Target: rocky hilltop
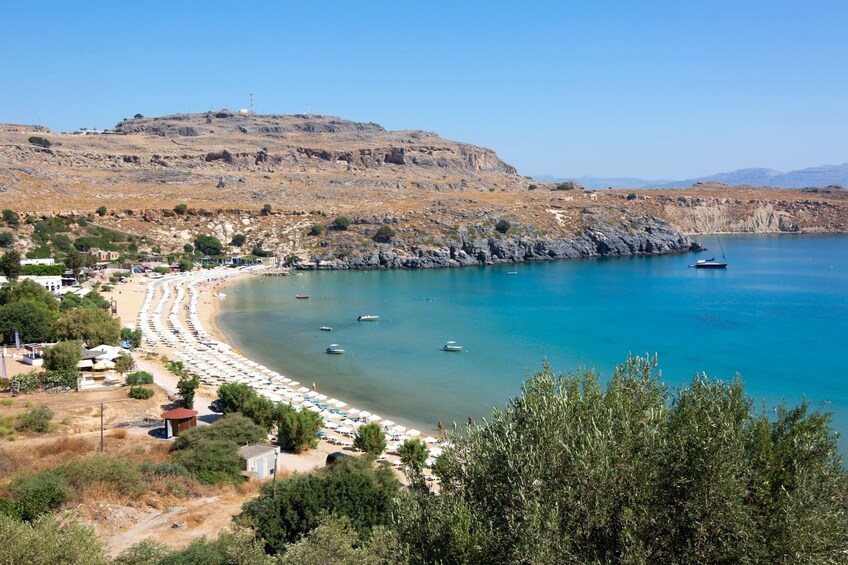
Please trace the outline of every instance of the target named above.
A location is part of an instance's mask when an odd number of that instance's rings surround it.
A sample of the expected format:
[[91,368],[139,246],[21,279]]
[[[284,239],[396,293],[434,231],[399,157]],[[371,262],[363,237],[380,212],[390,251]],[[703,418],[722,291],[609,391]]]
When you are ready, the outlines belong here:
[[[583,191],[577,183],[542,183],[521,176],[490,149],[452,141],[424,131],[388,131],[379,125],[313,115],[260,115],[224,111],[124,120],[109,132],[52,133],[41,128],[15,125],[0,126],[0,207],[19,211],[21,219],[54,216],[87,217],[90,224],[145,238],[148,249],[178,253],[199,234],[213,235],[226,244],[240,233],[246,242],[233,250],[245,253],[258,248],[310,268],[438,267],[596,256],[683,252],[697,247],[687,234],[715,232],[848,232],[848,199],[843,189],[793,190],[752,189],[704,183],[685,190]],[[31,247],[32,221],[20,226],[16,245],[26,252]],[[348,221],[343,228],[333,223],[340,216]]]

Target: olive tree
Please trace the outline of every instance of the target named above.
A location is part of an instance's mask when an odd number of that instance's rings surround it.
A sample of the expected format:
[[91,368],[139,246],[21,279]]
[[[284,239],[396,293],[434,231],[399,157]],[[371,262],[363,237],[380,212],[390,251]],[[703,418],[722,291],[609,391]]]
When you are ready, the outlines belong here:
[[436,467],[442,483],[439,499],[418,491],[403,504],[398,522],[404,541],[423,550],[412,560],[454,562],[644,562],[671,563],[761,562],[765,563],[816,562],[840,562],[848,533],[848,480],[827,415],[809,411],[807,406],[779,409],[774,419],[754,410],[739,381],[721,382],[699,377],[681,390],[668,390],[661,382],[655,359],[631,357],[618,367],[605,386],[591,369],[555,376],[547,365],[523,384],[521,395],[493,413],[490,421],[455,434]]

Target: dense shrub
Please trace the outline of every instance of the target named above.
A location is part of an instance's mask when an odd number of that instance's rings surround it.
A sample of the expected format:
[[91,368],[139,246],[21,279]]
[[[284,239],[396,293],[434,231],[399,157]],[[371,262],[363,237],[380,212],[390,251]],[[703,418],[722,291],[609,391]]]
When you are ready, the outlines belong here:
[[51,346],[44,347],[44,367],[48,370],[69,371],[76,370],[78,364],[82,357],[82,347],[80,343],[75,341],[63,341]]
[[17,328],[22,343],[50,342],[55,340],[56,336],[55,332],[57,313],[42,304],[25,300],[0,306],[0,334],[6,344],[14,344],[14,335]]
[[217,256],[222,254],[224,250],[224,246],[222,244],[216,237],[208,235],[201,234],[196,237],[194,243],[195,248],[200,254],[211,256]]
[[188,208],[187,204],[183,203],[179,203],[181,204],[177,204],[174,208],[174,210],[178,215],[182,215],[187,212]]
[[25,432],[34,432],[43,433],[49,431],[50,422],[54,415],[50,408],[45,405],[41,405],[21,413],[17,417],[16,429]]
[[45,516],[31,523],[17,521],[12,518],[0,515],[0,563],[10,564],[45,565],[68,564],[104,565],[108,562],[101,544],[91,528],[69,521],[57,522],[50,517]]
[[395,234],[394,229],[387,225],[383,225],[377,231],[373,238],[375,242],[387,243],[391,241]]
[[246,241],[246,235],[239,233],[234,234],[231,240],[230,245],[240,247],[244,245]]
[[317,236],[322,234],[325,230],[325,226],[321,223],[314,223],[310,228],[308,235],[313,236]]
[[134,329],[127,327],[123,327],[121,330],[120,337],[122,341],[126,341],[129,343],[130,347],[134,349],[140,347],[143,335],[141,328]]
[[334,219],[333,223],[333,227],[340,230],[347,230],[350,225],[350,220],[345,216],[339,216]]
[[15,501],[17,512],[21,519],[31,521],[42,515],[52,512],[70,499],[72,491],[71,486],[65,477],[53,470],[36,473],[16,477],[7,489]]
[[399,484],[389,469],[381,466],[375,469],[369,460],[357,458],[347,458],[313,474],[296,476],[288,480],[264,485],[261,496],[244,504],[244,513],[251,521],[260,537],[265,540],[268,549],[274,552],[284,551],[286,544],[294,542],[319,525],[321,516],[327,513],[347,517],[354,529],[362,535],[366,534],[375,526],[390,524],[394,501],[398,492]]
[[261,210],[261,214],[264,216],[270,215],[272,208],[270,204],[264,204]]
[[[2,231],[0,234],[0,247],[8,247],[12,245],[14,241],[14,235],[10,232],[6,231]],[[28,274],[25,268],[29,266],[24,266],[22,270],[23,270],[23,274]]]
[[105,206],[101,206],[97,208],[96,212],[100,217],[105,216],[106,212],[107,214],[107,209]]
[[78,385],[79,372],[75,367],[74,369],[52,370],[45,371],[43,377],[43,384],[44,388],[48,389],[56,387],[66,387],[70,389],[76,389]]
[[66,479],[71,487],[78,491],[87,486],[95,484],[103,488],[123,496],[136,496],[142,494],[145,490],[145,485],[140,471],[134,464],[120,458],[100,454],[91,456],[75,458],[54,470]]
[[144,371],[138,371],[128,375],[126,378],[126,384],[131,385],[153,384],[154,380],[152,374],[148,372]]
[[495,228],[497,232],[505,234],[511,229],[511,224],[508,220],[502,219],[497,222]]
[[38,389],[41,383],[41,373],[37,370],[31,370],[31,371],[13,376],[10,380],[11,387],[16,388],[21,392],[32,392]]
[[184,465],[196,479],[203,483],[212,484],[227,482],[240,483],[244,462],[238,454],[239,447],[264,440],[267,432],[256,425],[249,419],[237,414],[231,414],[209,426],[197,427],[182,434],[176,439],[171,448],[173,461]]
[[2,217],[4,222],[11,227],[16,228],[20,225],[20,221],[18,215],[18,213],[10,209],[4,209],[2,212]]
[[142,400],[146,400],[150,398],[154,395],[154,391],[150,389],[146,388],[142,386],[131,386],[128,393],[128,397],[134,399]]
[[43,137],[39,136],[32,136],[27,139],[31,144],[46,148],[50,147],[53,144],[49,140]]

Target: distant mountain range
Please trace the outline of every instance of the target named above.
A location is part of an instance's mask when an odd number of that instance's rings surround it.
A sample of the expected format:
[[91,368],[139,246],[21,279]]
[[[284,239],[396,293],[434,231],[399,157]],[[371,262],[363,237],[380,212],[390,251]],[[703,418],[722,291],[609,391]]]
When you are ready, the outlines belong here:
[[667,188],[688,187],[698,182],[718,182],[730,185],[748,185],[758,187],[795,188],[818,187],[837,185],[848,187],[848,162],[841,165],[827,165],[786,172],[763,168],[748,168],[704,177],[680,180],[650,180],[635,178],[617,178],[583,177],[573,178],[545,176],[535,176],[536,179],[545,182],[557,182],[575,179],[588,189],[615,188]]

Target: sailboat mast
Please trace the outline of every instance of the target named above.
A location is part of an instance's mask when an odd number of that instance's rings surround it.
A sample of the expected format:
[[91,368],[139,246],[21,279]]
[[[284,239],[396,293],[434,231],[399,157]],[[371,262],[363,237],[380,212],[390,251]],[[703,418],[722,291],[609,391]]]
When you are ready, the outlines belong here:
[[716,236],[722,252],[722,257],[726,262],[726,259],[720,239],[720,238],[717,232],[716,235]]

